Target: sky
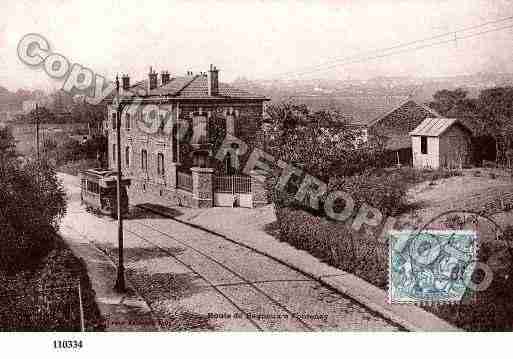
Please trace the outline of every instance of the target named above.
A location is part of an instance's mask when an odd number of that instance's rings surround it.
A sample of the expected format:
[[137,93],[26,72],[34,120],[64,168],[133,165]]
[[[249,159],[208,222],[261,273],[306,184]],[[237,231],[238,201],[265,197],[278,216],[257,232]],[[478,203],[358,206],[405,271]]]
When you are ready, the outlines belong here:
[[[383,0],[251,1],[247,0],[229,1],[139,1],[124,0],[120,1],[96,0],[79,1],[51,0],[3,0],[0,16],[0,85],[12,90],[41,88],[47,90],[61,87],[62,83],[51,79],[43,71],[28,67],[18,59],[16,49],[19,41],[26,33],[39,33],[48,40],[52,50],[110,79],[117,73],[128,73],[134,81],[146,78],[150,65],[158,71],[167,70],[173,75],[183,75],[189,70],[195,72],[206,71],[211,63],[220,68],[220,80],[229,82],[239,77],[251,79],[302,78],[366,79],[378,76],[411,76],[424,77],[472,74],[478,72],[513,72],[513,28],[498,31],[441,45],[372,60],[359,60],[352,63],[337,62],[327,70],[318,71],[318,66],[331,60],[357,56],[370,50],[380,49],[481,24],[513,15],[513,0],[422,0]],[[513,25],[513,19],[493,26]],[[305,69],[317,70],[304,75]]]

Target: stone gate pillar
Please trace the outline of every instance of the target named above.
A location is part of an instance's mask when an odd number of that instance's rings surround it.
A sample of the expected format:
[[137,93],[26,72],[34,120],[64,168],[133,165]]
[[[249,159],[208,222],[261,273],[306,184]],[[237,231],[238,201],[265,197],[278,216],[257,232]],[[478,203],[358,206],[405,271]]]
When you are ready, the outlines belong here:
[[204,208],[213,207],[213,176],[214,168],[209,168],[191,167],[192,177],[192,208]]
[[265,182],[266,178],[265,175],[257,171],[253,171],[250,173],[251,181],[252,207],[256,208],[264,206],[268,204],[267,196],[267,192],[265,186]]

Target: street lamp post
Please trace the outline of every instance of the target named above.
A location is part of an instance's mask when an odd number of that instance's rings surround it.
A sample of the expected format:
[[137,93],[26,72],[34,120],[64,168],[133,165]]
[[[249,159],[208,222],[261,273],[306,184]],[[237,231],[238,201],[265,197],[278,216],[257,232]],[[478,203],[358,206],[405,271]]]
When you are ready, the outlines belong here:
[[119,96],[119,80],[117,75],[116,78],[116,132],[117,146],[116,144],[117,176],[117,202],[118,236],[118,265],[117,280],[114,288],[119,292],[125,292],[126,288],[125,283],[123,256],[123,220],[121,210],[122,212],[122,198],[121,194],[122,184],[121,157],[121,146],[120,133],[121,121],[122,105]]

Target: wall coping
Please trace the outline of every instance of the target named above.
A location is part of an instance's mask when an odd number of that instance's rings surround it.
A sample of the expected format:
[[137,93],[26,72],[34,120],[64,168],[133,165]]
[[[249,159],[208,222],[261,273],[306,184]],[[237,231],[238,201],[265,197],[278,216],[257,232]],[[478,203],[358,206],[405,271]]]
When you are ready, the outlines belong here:
[[214,168],[206,168],[196,167],[192,167],[191,170],[191,172],[200,173],[212,173],[214,172]]

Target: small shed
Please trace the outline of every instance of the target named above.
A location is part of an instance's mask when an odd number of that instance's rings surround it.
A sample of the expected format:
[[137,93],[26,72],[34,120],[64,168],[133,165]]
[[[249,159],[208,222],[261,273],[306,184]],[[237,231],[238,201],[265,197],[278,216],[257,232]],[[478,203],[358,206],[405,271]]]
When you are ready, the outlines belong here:
[[410,133],[412,144],[413,166],[417,168],[431,168],[436,169],[441,167],[446,168],[454,168],[461,167],[469,162],[471,158],[471,145],[472,131],[459,120],[452,118],[426,118],[423,122],[412,131]]

